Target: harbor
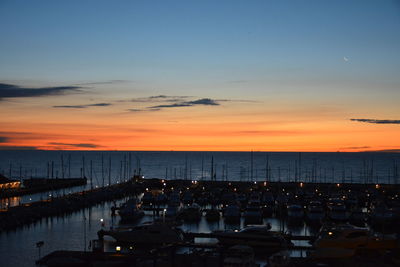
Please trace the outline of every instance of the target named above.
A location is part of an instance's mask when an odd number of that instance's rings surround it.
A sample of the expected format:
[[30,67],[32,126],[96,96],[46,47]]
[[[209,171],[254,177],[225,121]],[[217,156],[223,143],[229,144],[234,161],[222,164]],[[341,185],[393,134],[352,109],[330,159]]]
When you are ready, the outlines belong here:
[[[67,196],[68,202],[75,198],[75,202],[66,204],[56,199],[51,200],[59,211],[47,214],[46,209],[54,211],[54,206],[42,207],[41,212],[33,211],[29,213],[28,209],[37,208],[27,206],[24,214],[43,214],[46,220],[64,220],[63,217],[83,213],[92,212],[93,208],[102,214],[100,218],[89,218],[93,214],[86,215],[81,223],[85,229],[85,243],[83,252],[64,250],[53,251],[34,262],[41,266],[80,266],[102,262],[113,265],[126,266],[135,262],[136,266],[166,266],[202,266],[208,262],[212,266],[223,266],[231,246],[239,245],[250,247],[254,257],[254,261],[266,264],[279,254],[289,255],[285,266],[306,266],[316,263],[343,264],[341,260],[358,258],[362,253],[375,255],[373,259],[365,262],[366,266],[378,258],[383,259],[391,266],[397,258],[392,254],[398,249],[398,230],[395,224],[398,220],[398,186],[381,184],[339,184],[276,182],[245,182],[149,179],[136,178],[115,186]],[[349,224],[356,225],[352,231],[365,231],[366,236],[382,236],[383,240],[393,239],[396,245],[381,249],[375,247],[358,249],[348,248],[345,254],[331,255],[327,257],[315,255],[319,251],[315,244],[324,227],[329,232]],[[144,244],[135,239],[121,240],[112,233],[121,229],[132,229],[152,224],[173,226],[182,231],[182,239],[169,242],[163,239],[162,245]],[[269,245],[265,247],[262,234],[250,235],[238,238],[234,236],[221,238],[221,234],[249,232],[252,227],[278,236],[285,242],[276,247]],[[311,216],[310,207],[318,204],[322,207],[323,216],[316,220]],[[131,212],[136,212],[134,218],[124,219],[122,210],[132,203]],[[237,205],[239,212],[236,219],[229,220],[228,210]],[[291,212],[292,205],[301,206],[301,215]],[[355,220],[353,214],[358,214],[359,210],[363,210],[362,219]],[[343,205],[344,209],[333,210],[331,206],[338,207]],[[173,207],[176,211],[175,216],[169,213]],[[216,211],[213,217],[209,211]],[[42,224],[41,218],[35,219]],[[386,209],[382,211],[384,204]]]
[[[322,176],[320,171],[307,172],[302,165],[292,169],[290,178],[284,179],[284,169],[266,164],[261,168],[253,153],[246,153],[249,168],[242,180],[240,167],[236,173],[226,167],[218,167],[218,157],[211,156],[208,164],[194,164],[185,156],[180,164],[179,178],[175,179],[170,170],[179,168],[165,168],[163,178],[152,178],[147,173],[155,174],[144,161],[132,165],[126,153],[119,162],[122,168],[109,172],[112,168],[102,168],[101,160],[85,171],[87,184],[50,190],[34,194],[28,194],[1,210],[1,222],[0,243],[18,245],[17,238],[27,237],[28,243],[21,245],[29,254],[29,261],[20,262],[19,256],[9,257],[7,261],[23,266],[130,266],[231,266],[232,261],[251,266],[311,266],[321,264],[332,266],[349,266],[356,263],[365,266],[373,266],[383,262],[388,266],[393,266],[397,263],[398,239],[399,234],[398,227],[400,204],[400,185],[397,181],[397,167],[393,167],[390,178],[377,180],[373,174],[380,172],[376,167],[373,172],[361,171],[358,178],[344,179],[340,175],[333,179]],[[359,235],[355,240],[347,240],[347,235]],[[16,247],[11,246],[10,251],[19,251]]]

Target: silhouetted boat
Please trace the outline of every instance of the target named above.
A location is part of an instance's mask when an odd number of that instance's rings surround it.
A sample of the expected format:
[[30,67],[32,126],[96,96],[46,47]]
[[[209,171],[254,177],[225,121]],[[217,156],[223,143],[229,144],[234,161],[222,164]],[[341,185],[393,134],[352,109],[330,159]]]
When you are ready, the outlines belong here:
[[105,236],[110,236],[119,242],[131,243],[143,245],[150,245],[150,246],[166,244],[172,244],[182,242],[184,238],[181,230],[170,225],[162,223],[151,223],[137,226],[132,228],[122,229],[100,230],[98,233],[99,239],[101,239]]

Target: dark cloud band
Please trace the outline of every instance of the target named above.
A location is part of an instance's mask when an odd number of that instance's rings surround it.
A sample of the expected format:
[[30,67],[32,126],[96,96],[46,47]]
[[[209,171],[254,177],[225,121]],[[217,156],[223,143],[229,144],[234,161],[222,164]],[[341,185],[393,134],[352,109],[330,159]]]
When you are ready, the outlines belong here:
[[53,106],[53,108],[65,108],[80,109],[90,107],[101,107],[110,106],[113,104],[109,103],[94,103],[96,104],[79,105],[61,105]]
[[50,141],[49,145],[61,146],[65,146],[81,148],[96,148],[100,147],[99,145],[88,143],[74,143],[76,144],[68,143],[51,142]]
[[376,124],[400,124],[400,120],[390,120],[384,119],[386,120],[374,119],[363,119],[353,118],[349,120],[354,121],[367,123]]
[[81,92],[81,87],[77,86],[66,86],[52,87],[34,88],[22,87],[15,85],[10,84],[0,83],[0,99],[7,98],[11,98],[34,97],[48,96],[57,95],[63,95],[69,93],[74,93]]

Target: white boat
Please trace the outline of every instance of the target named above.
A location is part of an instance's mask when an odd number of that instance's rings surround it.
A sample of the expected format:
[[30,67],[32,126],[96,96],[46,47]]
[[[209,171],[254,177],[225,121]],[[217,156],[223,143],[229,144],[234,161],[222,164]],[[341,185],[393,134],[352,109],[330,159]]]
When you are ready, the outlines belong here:
[[162,223],[152,223],[148,224],[145,224],[131,228],[124,228],[105,230],[99,230],[98,235],[100,240],[103,239],[103,236],[109,236],[120,242],[152,246],[166,244],[172,244],[182,242],[184,238],[181,230],[170,225]]
[[239,231],[237,230],[213,231],[216,237],[222,245],[238,245],[236,244],[247,245],[253,247],[261,247],[265,250],[274,251],[278,251],[287,248],[291,243],[287,241],[282,234],[278,232],[270,231],[271,227],[270,225],[258,225],[256,226],[249,226]]

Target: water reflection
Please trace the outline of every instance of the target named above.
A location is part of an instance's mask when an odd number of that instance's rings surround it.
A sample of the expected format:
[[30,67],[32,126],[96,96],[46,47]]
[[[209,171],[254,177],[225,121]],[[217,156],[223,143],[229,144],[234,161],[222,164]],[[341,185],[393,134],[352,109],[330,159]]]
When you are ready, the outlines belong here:
[[[105,203],[77,212],[60,217],[46,218],[41,220],[34,224],[13,231],[0,234],[0,247],[5,249],[0,249],[0,256],[5,266],[35,266],[34,262],[38,257],[38,250],[35,244],[40,241],[44,241],[44,245],[41,252],[43,256],[55,250],[91,250],[91,245],[90,240],[97,239],[97,232],[101,229],[107,229],[117,227],[128,227],[152,221],[156,218],[162,218],[162,214],[158,216],[146,210],[145,215],[134,224],[120,224],[119,216],[111,216],[111,207],[116,205],[119,206],[127,200],[120,200],[120,201]],[[208,223],[204,215],[198,223],[185,223],[179,227],[185,231],[194,232],[209,233],[216,230],[239,229],[245,227],[243,217],[239,224],[225,224],[222,216],[219,221]],[[284,230],[295,235],[310,235],[314,234],[316,230],[308,227],[306,224],[290,225],[276,218],[267,218],[263,220],[264,224],[270,223],[274,231]],[[106,251],[115,251],[117,244],[110,238],[105,237],[104,247]],[[196,238],[195,242],[201,242],[210,243],[217,241],[211,238]],[[295,245],[310,245],[305,241],[295,241]],[[292,252],[297,256],[304,255],[304,252]],[[12,201],[19,201],[17,197]]]

